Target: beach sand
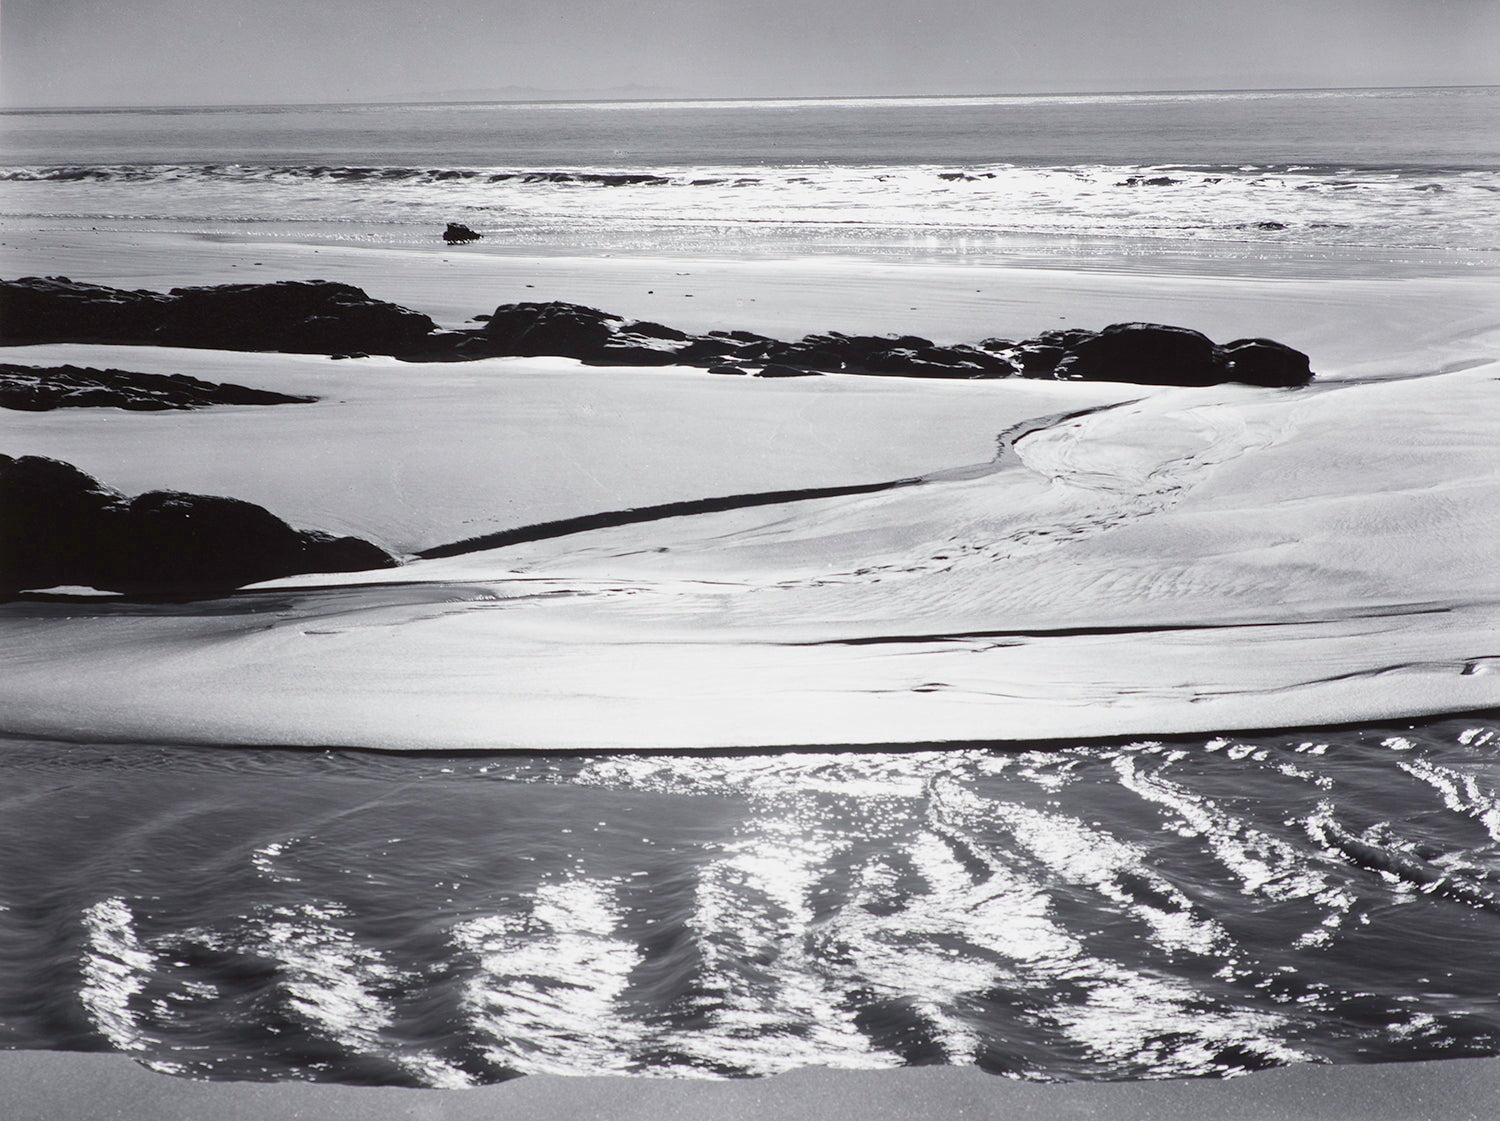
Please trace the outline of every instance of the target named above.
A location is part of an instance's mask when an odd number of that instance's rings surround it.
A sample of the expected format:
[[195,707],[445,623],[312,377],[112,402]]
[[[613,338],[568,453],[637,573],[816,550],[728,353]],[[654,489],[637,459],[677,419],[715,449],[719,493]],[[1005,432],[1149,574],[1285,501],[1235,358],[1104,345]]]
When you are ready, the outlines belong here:
[[1078,325],[1147,317],[1203,328],[1215,338],[1268,333],[1309,350],[1319,381],[1304,391],[835,376],[769,381],[676,368],[596,369],[558,358],[447,364],[101,346],[13,347],[12,359],[175,372],[322,397],[318,404],[160,416],[75,409],[13,418],[6,451],[60,457],[129,492],[168,487],[249,498],[299,525],[365,536],[404,554],[548,520],[726,495],[921,479],[889,492],[661,520],[411,564],[392,572],[284,581],[261,603],[292,606],[270,618],[204,606],[142,618],[109,607],[9,606],[13,667],[0,686],[11,733],[188,742],[453,748],[674,748],[1011,740],[1229,730],[1471,710],[1500,705],[1500,673],[1492,672],[1499,547],[1483,528],[1500,506],[1493,456],[1500,311],[1486,277],[1245,278],[825,260],[675,262],[639,259],[528,258],[405,249],[147,239],[106,230],[94,250],[111,265],[74,278],[119,283],[221,280],[228,255],[246,253],[297,276],[314,269],[447,318],[518,295],[577,299],[629,314],[652,314],[645,284],[695,288],[658,318],[696,330],[750,327],[793,338],[805,329],[922,330],[943,339],[1037,330],[1041,307]]
[[938,1117],[983,1121],[1359,1121],[1487,1121],[1500,1094],[1500,1060],[1489,1059],[1362,1066],[1297,1066],[1229,1080],[1185,1080],[1041,1085],[1004,1079],[972,1069],[931,1067],[879,1072],[850,1072],[809,1069],[763,1079],[717,1082],[678,1080],[532,1076],[490,1087],[455,1091],[358,1088],[309,1084],[205,1083],[155,1075],[122,1056],[47,1052],[0,1052],[0,1099],[10,1121],[136,1121],[280,1121],[296,1117],[325,1121],[463,1121],[503,1117],[510,1121],[694,1121],[706,1117],[720,1121],[918,1121]]

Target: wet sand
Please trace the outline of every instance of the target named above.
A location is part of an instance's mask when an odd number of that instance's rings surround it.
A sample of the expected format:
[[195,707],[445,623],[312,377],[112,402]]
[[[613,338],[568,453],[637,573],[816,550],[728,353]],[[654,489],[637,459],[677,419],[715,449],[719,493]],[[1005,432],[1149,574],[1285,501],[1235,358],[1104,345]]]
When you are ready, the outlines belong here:
[[938,1116],[983,1121],[1336,1121],[1487,1121],[1500,1094],[1500,1060],[1490,1059],[1363,1066],[1302,1066],[1258,1073],[1235,1079],[1045,1085],[1018,1083],[970,1069],[924,1068],[880,1072],[800,1071],[765,1079],[724,1082],[533,1076],[490,1087],[457,1091],[385,1089],[311,1085],[194,1082],[151,1073],[123,1056],[45,1052],[0,1052],[0,1098],[11,1121],[107,1121],[150,1118],[154,1121],[268,1121],[295,1117],[318,1121],[456,1121],[503,1116],[511,1121],[687,1121],[710,1117],[720,1121],[921,1121]]

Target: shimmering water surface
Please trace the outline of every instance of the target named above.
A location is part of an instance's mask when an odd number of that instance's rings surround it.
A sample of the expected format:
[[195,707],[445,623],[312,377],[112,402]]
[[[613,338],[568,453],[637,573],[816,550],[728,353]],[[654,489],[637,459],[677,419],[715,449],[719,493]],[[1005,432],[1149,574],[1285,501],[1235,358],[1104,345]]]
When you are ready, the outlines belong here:
[[1467,251],[1483,264],[1500,249],[1500,86],[1441,89],[760,101],[408,105],[0,113],[0,215],[50,219],[77,230],[116,220],[214,235],[229,223],[236,237],[336,236],[385,244],[428,243],[446,221],[461,220],[487,233],[486,252],[563,241],[597,251],[659,250],[682,238],[691,249],[741,253],[770,237],[785,241],[901,239],[905,246],[972,254],[1006,249],[1003,238],[1173,238],[1263,252],[1338,248]]
[[443,1086],[488,1082],[530,1072],[748,1076],[813,1064],[854,1068],[957,1062],[1030,1079],[1110,1079],[1229,1073],[1277,1064],[1456,1057],[1500,1053],[1500,722],[1473,717],[1391,727],[1050,748],[722,755],[454,756],[4,743],[0,875],[0,1045],[121,1050],[159,1069],[212,1078],[291,1078]]

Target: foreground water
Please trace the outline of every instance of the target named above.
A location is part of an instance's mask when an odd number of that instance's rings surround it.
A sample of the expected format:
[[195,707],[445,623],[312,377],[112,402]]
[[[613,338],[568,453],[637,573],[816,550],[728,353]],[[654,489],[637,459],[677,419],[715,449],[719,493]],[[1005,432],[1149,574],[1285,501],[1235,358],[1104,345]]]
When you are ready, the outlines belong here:
[[861,1067],[953,1062],[1032,1079],[1104,1079],[1221,1074],[1299,1061],[1360,1062],[1500,1053],[1500,721],[1471,717],[1400,726],[1048,749],[737,755],[445,756],[5,743],[0,872],[0,1044],[14,1048],[116,1049],[165,1071],[209,1077],[455,1086],[535,1072],[747,1076],[811,1065]]

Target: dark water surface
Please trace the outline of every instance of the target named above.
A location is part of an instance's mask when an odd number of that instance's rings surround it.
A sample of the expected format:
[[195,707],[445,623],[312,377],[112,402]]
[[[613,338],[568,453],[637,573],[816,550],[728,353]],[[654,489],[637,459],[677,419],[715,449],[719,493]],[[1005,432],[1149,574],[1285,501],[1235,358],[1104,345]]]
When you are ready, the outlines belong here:
[[9,741],[0,746],[0,1046],[121,1050],[163,1070],[213,1078],[302,1079],[446,1086],[493,1081],[528,1072],[751,1076],[807,1065],[977,1064],[996,1073],[1060,1080],[1220,1074],[1297,1061],[1354,1062],[1500,1054],[1500,719],[1463,717],[1415,725],[1049,749],[720,755],[465,756],[101,746]]

